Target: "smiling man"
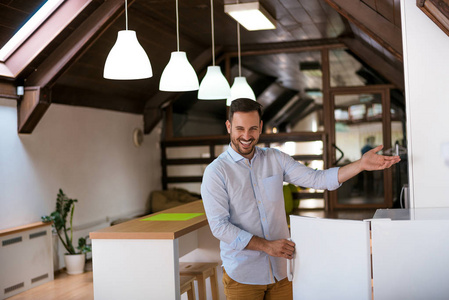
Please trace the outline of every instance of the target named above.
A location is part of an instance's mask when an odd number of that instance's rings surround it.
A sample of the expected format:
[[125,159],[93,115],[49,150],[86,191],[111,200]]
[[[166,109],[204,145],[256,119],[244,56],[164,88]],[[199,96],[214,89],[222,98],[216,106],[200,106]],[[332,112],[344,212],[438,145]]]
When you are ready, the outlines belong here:
[[292,299],[292,287],[286,276],[286,259],[292,258],[296,245],[288,240],[289,232],[284,208],[283,189],[283,182],[287,182],[305,187],[334,190],[347,180],[364,170],[380,170],[389,167],[399,161],[399,157],[389,157],[376,154],[382,147],[377,147],[363,155],[361,159],[343,167],[324,170],[314,170],[297,162],[287,154],[275,149],[257,147],[263,124],[261,105],[253,100],[241,98],[234,100],[231,104],[226,125],[231,140],[230,147],[210,164],[204,172],[201,193],[210,228],[214,236],[220,240],[220,252],[223,263],[223,282],[226,296],[228,300],[242,299],[246,300],[259,299]]

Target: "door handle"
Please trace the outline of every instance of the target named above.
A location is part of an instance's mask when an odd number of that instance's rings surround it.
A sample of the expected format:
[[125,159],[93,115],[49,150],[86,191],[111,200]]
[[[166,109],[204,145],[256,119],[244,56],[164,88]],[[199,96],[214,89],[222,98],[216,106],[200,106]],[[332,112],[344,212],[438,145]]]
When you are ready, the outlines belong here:
[[[294,252],[292,259],[287,259],[287,277],[289,281],[293,281],[294,264],[294,260],[295,254]],[[290,241],[291,241],[291,238],[287,239]]]

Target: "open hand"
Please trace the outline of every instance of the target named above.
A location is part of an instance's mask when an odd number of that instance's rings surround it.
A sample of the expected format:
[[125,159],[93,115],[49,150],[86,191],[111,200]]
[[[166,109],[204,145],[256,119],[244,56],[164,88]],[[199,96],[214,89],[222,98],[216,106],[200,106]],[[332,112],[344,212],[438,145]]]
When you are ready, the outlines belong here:
[[380,145],[364,154],[361,159],[361,165],[363,170],[371,171],[374,170],[382,170],[390,167],[394,164],[400,161],[400,157],[398,156],[386,156],[377,154],[378,151],[382,150],[383,146],[384,145]]

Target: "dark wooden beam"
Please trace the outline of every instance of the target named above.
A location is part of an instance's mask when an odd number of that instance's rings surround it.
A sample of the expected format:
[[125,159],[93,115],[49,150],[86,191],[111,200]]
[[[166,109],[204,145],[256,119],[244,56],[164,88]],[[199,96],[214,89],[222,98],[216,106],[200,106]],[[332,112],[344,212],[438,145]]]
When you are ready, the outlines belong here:
[[401,29],[397,27],[363,2],[359,0],[324,0],[339,13],[357,26],[391,53],[402,62],[402,38]]
[[[332,94],[337,94],[341,95],[346,94],[351,94],[372,93],[381,93],[386,89],[391,89],[395,88],[395,86],[391,84],[384,84],[380,85],[358,86],[350,86],[344,87],[346,86],[336,87],[330,87],[329,89]],[[335,109],[335,107],[332,108]]]
[[10,99],[17,100],[19,99],[19,97],[16,93],[16,88],[12,82],[0,82],[0,98]]
[[50,89],[42,89],[39,87],[26,87],[24,93],[23,98],[18,101],[18,133],[31,133],[46,111],[50,105],[51,99]]
[[[256,44],[242,45],[241,56],[268,55],[266,54],[292,53],[302,52],[309,51],[318,51],[324,49],[333,49],[344,48],[346,47],[339,39],[335,38],[331,38],[329,39],[324,39],[308,40],[289,42],[274,43]],[[227,56],[232,57],[236,57],[238,54],[237,50],[233,48],[230,48],[224,51],[227,51]]]
[[352,38],[342,38],[342,40],[346,46],[365,62],[367,64],[388,80],[393,84],[399,89],[404,90],[404,76],[403,69],[399,69],[395,67],[393,63],[387,61],[377,53],[368,46],[362,42],[356,39]]

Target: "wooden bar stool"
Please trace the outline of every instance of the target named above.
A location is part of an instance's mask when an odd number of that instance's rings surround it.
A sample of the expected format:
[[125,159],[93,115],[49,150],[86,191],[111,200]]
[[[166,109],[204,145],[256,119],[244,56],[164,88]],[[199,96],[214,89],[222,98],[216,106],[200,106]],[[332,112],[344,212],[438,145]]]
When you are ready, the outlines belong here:
[[218,286],[216,272],[216,268],[218,265],[218,263],[207,263],[197,262],[193,263],[185,262],[180,262],[179,267],[180,271],[180,275],[185,276],[194,276],[198,283],[198,300],[206,300],[206,280],[209,276],[211,285],[212,297],[213,300],[218,300]]
[[195,276],[180,276],[180,293],[181,295],[187,292],[188,300],[195,300],[195,291],[194,284]]

